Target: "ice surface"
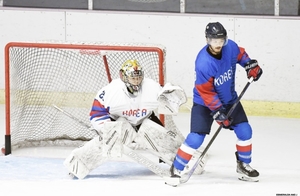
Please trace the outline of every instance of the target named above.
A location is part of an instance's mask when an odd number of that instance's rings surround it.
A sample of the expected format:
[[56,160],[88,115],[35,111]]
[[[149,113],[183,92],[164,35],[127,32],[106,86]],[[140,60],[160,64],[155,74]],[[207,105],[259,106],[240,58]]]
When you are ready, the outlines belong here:
[[[236,164],[234,155],[236,138],[233,132],[228,130],[222,130],[209,150],[209,159],[206,166],[204,175],[194,175],[187,183],[177,187],[172,187],[164,184],[164,180],[154,174],[146,168],[131,161],[113,161],[105,163],[95,170],[83,180],[70,179],[62,163],[64,159],[72,149],[68,148],[40,148],[19,150],[8,156],[0,156],[0,196],[21,194],[31,196],[48,194],[57,196],[64,195],[82,195],[89,196],[96,195],[100,196],[116,194],[135,196],[182,196],[186,195],[211,196],[217,195],[232,196],[276,196],[276,194],[284,194],[289,195],[296,194],[300,195],[300,119],[291,119],[268,117],[258,117],[250,116],[249,119],[253,129],[253,159],[251,166],[257,169],[261,173],[259,182],[245,182],[237,180],[237,175],[235,171]],[[180,130],[186,135],[189,130],[189,122],[190,118],[188,113],[181,113],[174,118]],[[3,128],[3,133],[0,140],[0,144],[4,143],[5,124],[4,113],[4,106],[0,105],[1,112],[0,117],[0,122]],[[212,133],[205,140],[204,145],[206,145],[217,128],[217,124],[213,126]]]

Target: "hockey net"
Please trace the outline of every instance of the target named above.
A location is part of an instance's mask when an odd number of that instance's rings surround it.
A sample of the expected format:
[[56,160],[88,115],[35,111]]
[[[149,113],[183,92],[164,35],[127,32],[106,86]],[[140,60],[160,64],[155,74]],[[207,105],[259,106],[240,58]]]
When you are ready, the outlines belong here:
[[[151,78],[163,85],[166,79],[165,55],[165,48],[161,46],[145,44],[115,44],[93,43],[26,43],[8,43],[5,48],[5,81],[6,122],[5,145],[5,154],[10,154],[12,150],[25,147],[46,146],[78,146],[95,137],[95,133],[87,130],[86,128],[56,109],[53,105],[57,106],[69,113],[86,124],[90,124],[89,118],[89,114],[94,97],[101,87],[105,86],[113,79],[119,77],[119,70],[124,61],[130,59],[138,59],[145,71],[145,77]],[[171,116],[167,116],[159,115],[167,129],[171,129],[176,128]]]

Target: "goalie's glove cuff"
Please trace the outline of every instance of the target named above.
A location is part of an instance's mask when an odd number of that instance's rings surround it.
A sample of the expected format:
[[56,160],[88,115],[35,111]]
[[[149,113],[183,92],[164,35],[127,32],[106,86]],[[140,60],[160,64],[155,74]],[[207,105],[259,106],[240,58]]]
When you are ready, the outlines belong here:
[[220,107],[220,108],[212,112],[211,113],[211,114],[213,118],[218,124],[223,126],[223,128],[228,128],[226,129],[230,128],[231,124],[233,119],[232,118],[228,118],[226,114],[226,109],[224,107]]

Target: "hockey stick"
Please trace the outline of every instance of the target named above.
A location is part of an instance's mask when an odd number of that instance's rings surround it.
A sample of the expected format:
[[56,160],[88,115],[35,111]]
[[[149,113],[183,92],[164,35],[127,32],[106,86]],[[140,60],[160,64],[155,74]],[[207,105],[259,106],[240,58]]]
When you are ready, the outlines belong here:
[[71,114],[65,111],[54,104],[52,104],[54,108],[55,108],[64,114],[80,124],[85,127],[89,129],[90,130],[94,131],[101,137],[97,130],[93,129],[91,129],[91,127],[87,124],[82,121]]
[[[192,168],[188,173],[185,178],[180,178],[179,181],[176,182],[176,180],[171,179],[169,184],[168,182],[165,183],[173,186],[176,186],[180,184],[186,183],[191,177],[198,166],[202,167],[202,171],[204,168],[203,168],[205,164],[202,160],[205,155],[210,147],[221,130],[223,126],[221,124],[209,142],[196,162]],[[253,81],[253,77],[251,77],[248,81],[244,88],[240,94],[236,101],[230,109],[228,113],[227,112],[227,117],[229,117],[232,113],[240,101],[246,91],[250,85]],[[166,179],[167,181],[167,178]]]
[[[161,177],[168,176],[170,175],[169,169],[164,169],[159,166],[152,161],[136,152],[125,145],[123,145],[124,154],[129,157],[133,160],[140,164],[144,166],[157,175]],[[65,111],[57,106],[53,104],[54,109],[55,108],[64,114],[80,124],[85,127],[92,131],[95,131],[100,138],[101,141],[103,139],[99,132],[96,130],[92,128],[87,124],[82,121],[71,114]]]

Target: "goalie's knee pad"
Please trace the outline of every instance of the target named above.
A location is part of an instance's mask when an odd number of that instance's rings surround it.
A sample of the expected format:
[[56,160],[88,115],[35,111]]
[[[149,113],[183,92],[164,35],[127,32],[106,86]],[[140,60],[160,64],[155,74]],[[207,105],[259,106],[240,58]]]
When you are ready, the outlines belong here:
[[120,127],[121,131],[122,143],[126,145],[127,145],[131,144],[134,139],[137,135],[137,132],[136,131],[129,122],[125,118],[121,117],[117,119],[117,122],[122,122],[122,126]]
[[137,134],[137,133],[130,123],[125,119],[125,118],[121,117],[116,120],[117,121],[110,122],[106,122],[101,130],[103,134],[103,156],[112,157],[122,157],[123,151],[123,145],[126,145],[130,147]]
[[101,130],[103,134],[102,150],[104,158],[105,157],[121,157],[122,155],[123,148],[122,139],[122,122],[119,122],[115,121],[113,122],[106,122]]

